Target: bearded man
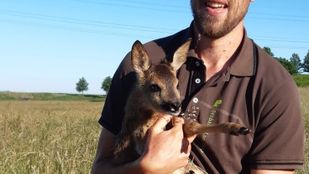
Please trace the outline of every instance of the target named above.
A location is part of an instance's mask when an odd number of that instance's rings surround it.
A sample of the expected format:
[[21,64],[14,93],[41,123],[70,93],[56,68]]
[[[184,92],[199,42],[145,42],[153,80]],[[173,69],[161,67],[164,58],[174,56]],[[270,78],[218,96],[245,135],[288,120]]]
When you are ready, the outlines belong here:
[[[103,126],[93,167],[92,173],[127,173],[168,174],[192,162],[206,173],[215,174],[227,173],[232,174],[240,173],[263,174],[289,174],[302,167],[304,155],[304,127],[300,112],[300,105],[297,87],[288,72],[277,62],[269,56],[247,36],[244,26],[244,19],[250,4],[250,0],[191,0],[191,6],[194,19],[189,27],[173,35],[144,44],[153,64],[157,64],[163,59],[171,57],[177,48],[191,37],[192,40],[186,63],[178,70],[179,88],[183,100],[182,105],[183,112],[188,113],[190,118],[201,123],[210,124],[222,123],[230,121],[240,123],[251,129],[252,133],[244,136],[234,136],[223,134],[210,134],[194,137],[184,137],[182,127],[183,121],[176,122],[171,129],[164,129],[171,119],[170,115],[165,115],[154,124],[149,132],[143,154],[136,160],[121,166],[116,166],[111,163],[113,145],[115,141],[115,135],[119,132],[124,112],[124,105],[134,79],[129,73],[133,71],[130,65],[130,54],[126,56],[114,75],[111,88],[108,94],[99,123]],[[183,151],[183,146],[187,147],[188,151]]]

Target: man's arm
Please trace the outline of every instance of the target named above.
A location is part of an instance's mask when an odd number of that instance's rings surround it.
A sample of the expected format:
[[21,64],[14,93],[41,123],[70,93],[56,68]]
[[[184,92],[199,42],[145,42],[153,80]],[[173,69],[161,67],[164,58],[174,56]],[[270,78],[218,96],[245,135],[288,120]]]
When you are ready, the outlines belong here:
[[173,128],[168,130],[163,130],[170,121],[172,117],[170,116],[162,116],[148,131],[147,141],[145,147],[145,151],[140,158],[133,162],[128,163],[120,166],[116,166],[112,164],[112,154],[115,137],[111,132],[104,128],[102,129],[98,144],[97,153],[92,169],[92,174],[106,173],[110,173],[110,171],[115,174],[133,174],[131,173],[137,174],[148,173],[146,174],[163,173],[170,173],[179,168],[187,165],[190,152],[191,148],[191,143],[195,137],[185,138],[183,136],[183,129],[182,131],[183,119],[178,119],[172,123],[174,123]]
[[295,173],[294,170],[289,171],[287,170],[251,170],[251,174],[293,174]]
[[111,161],[112,157],[112,148],[115,141],[115,135],[114,135],[109,131],[103,127],[99,138],[96,156],[93,164],[91,173],[94,174],[110,173],[106,171],[113,171],[113,173],[124,173],[122,174],[129,173],[136,173],[138,174],[140,169],[137,162],[133,163],[131,163],[121,166],[116,166],[112,165]]

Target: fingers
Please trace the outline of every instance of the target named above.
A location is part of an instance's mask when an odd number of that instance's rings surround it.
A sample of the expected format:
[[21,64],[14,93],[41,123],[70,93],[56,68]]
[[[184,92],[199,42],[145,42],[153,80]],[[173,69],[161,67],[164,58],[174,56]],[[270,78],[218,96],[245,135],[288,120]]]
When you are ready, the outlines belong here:
[[167,124],[171,121],[172,117],[173,116],[167,115],[162,115],[164,116],[160,116],[153,125],[151,129],[152,132],[161,132],[165,130]]
[[[182,129],[183,132],[183,125],[185,122],[185,120],[183,118],[179,117],[173,117],[172,120],[172,122],[174,126],[175,127],[179,129]],[[198,134],[190,136],[188,137],[184,137],[189,141],[187,142],[192,143],[196,137],[197,135]]]
[[172,119],[172,123],[174,127],[176,126],[177,127],[181,126],[182,127],[184,123],[184,119],[180,117],[175,117],[175,115]]
[[[177,168],[182,167],[187,165],[191,149],[191,144],[188,139],[184,137],[183,130],[184,119],[173,116],[167,115],[163,115],[158,117],[158,118],[149,130],[149,134],[147,138],[146,149],[144,157],[147,160],[151,159],[153,161],[165,161],[161,163],[162,165],[166,161],[171,161],[171,164],[177,164]],[[172,124],[172,128],[166,130],[166,126],[170,123]],[[163,151],[165,155],[160,155]],[[156,160],[153,159],[156,158]]]
[[186,139],[184,138],[182,142],[182,145],[181,152],[186,154],[189,155],[191,150],[191,142],[190,142]]
[[190,142],[188,143],[192,143],[197,136],[198,135],[193,135],[185,138]]
[[172,123],[173,127],[168,131],[171,131],[172,132],[174,137],[179,139],[183,139],[184,138],[183,129],[184,119],[179,117],[173,117],[172,119]]
[[194,140],[196,137],[196,135],[191,136],[189,137],[185,137],[184,139],[183,130],[184,119],[180,117],[177,117],[168,115],[164,115],[159,117],[151,128],[151,133],[154,134],[160,133],[164,131],[168,123],[172,122],[173,127],[169,130],[169,132],[173,132],[173,137],[177,138],[182,139],[183,147],[182,152],[190,152],[191,148],[191,144]]
[[181,130],[184,123],[184,119],[183,118],[167,115],[163,115],[159,117],[156,121],[152,127],[152,131],[158,132],[162,132],[166,127],[169,122],[172,122],[173,128],[171,128],[176,130],[174,131],[179,131],[180,128]]
[[182,154],[184,158],[188,158],[190,154],[191,148],[191,142],[194,140],[195,136],[193,137],[189,137],[192,139],[185,138],[183,134],[183,129],[184,119],[179,117],[173,117],[172,120],[173,126],[172,130],[174,130],[178,135],[179,133],[179,137],[182,138],[182,143],[181,154]]

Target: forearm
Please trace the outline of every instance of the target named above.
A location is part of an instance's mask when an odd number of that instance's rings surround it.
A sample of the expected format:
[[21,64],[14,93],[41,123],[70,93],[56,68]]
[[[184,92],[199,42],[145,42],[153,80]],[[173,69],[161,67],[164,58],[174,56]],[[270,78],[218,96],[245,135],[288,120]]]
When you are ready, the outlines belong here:
[[99,140],[97,153],[96,158],[93,164],[92,174],[102,174],[106,173],[121,174],[133,174],[154,174],[158,173],[163,174],[171,173],[176,170],[187,165],[191,147],[190,144],[194,138],[184,139],[182,127],[183,127],[183,120],[179,121],[174,121],[174,127],[169,130],[162,129],[170,122],[170,119],[166,119],[167,116],[160,118],[149,130],[146,142],[144,152],[138,159],[133,162],[127,163],[123,165],[114,165],[112,161],[113,155],[111,152],[113,148],[115,136],[105,129],[102,129],[101,135]]
[[131,173],[138,174],[142,174],[144,173],[140,164],[139,160],[134,161],[126,164],[120,165],[116,165],[112,164],[109,160],[102,160],[94,163],[91,174],[103,174],[107,173],[120,174],[133,174]]

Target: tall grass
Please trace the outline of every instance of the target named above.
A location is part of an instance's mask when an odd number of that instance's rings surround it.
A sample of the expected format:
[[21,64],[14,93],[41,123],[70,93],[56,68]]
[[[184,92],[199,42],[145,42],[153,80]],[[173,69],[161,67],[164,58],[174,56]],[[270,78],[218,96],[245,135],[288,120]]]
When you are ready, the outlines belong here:
[[297,86],[302,87],[308,87],[309,85],[309,75],[307,74],[296,74],[298,75],[293,75],[293,77],[297,85]]
[[305,130],[305,138],[306,136],[305,143],[305,162],[304,169],[300,171],[297,172],[303,174],[308,174],[309,172],[309,87],[305,87],[303,88],[299,88],[300,95],[301,101],[302,113],[304,118]]
[[[100,127],[97,121],[101,111],[102,106],[102,102],[74,101],[0,101],[0,174],[42,174],[85,174],[89,173],[96,149]],[[306,142],[304,169],[296,172],[300,174],[309,174],[309,88],[299,88],[301,98],[302,112],[304,117]]]
[[35,174],[41,173],[52,174],[57,174],[68,173],[72,174],[79,173],[89,173],[91,164],[93,160],[94,154],[96,149],[99,127],[97,120],[101,110],[102,102],[81,102],[31,101],[0,101],[0,174],[29,174],[27,173]]
[[39,101],[88,101],[99,102],[103,102],[105,98],[105,96],[99,95],[88,95],[76,94],[56,93],[29,93],[11,92],[0,92],[0,100],[29,100],[34,101],[32,100]]

